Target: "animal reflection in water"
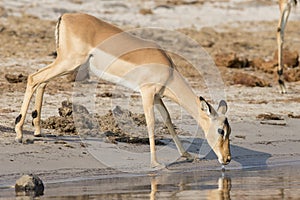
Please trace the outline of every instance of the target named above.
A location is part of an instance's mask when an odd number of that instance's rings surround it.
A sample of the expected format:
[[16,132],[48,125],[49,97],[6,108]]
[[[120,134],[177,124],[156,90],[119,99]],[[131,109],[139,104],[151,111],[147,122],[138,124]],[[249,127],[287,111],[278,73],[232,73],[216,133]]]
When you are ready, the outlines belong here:
[[231,179],[228,177],[220,177],[218,180],[218,189],[216,189],[208,191],[207,195],[207,199],[210,200],[228,200],[230,199],[231,183]]
[[[197,191],[191,191],[191,186],[184,183],[178,183],[180,186],[179,190],[173,192],[172,196],[181,196],[181,195],[185,196],[188,194],[181,194],[179,193],[184,193],[190,191],[192,192],[188,195],[195,195],[195,199],[200,198],[202,199],[205,195],[207,200],[230,200],[231,182],[231,178],[229,177],[224,176],[224,174],[221,175],[223,176],[219,178],[217,182],[217,189],[212,189],[205,192],[201,190]],[[158,177],[152,177],[151,180],[151,187],[150,200],[156,200],[158,197],[158,192],[159,192],[158,188],[159,182]]]

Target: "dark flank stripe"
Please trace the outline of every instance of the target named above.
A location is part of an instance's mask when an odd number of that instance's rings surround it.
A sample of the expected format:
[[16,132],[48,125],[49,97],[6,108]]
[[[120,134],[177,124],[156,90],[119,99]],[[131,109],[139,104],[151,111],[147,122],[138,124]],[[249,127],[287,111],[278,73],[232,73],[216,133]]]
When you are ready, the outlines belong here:
[[38,113],[37,110],[34,110],[32,113],[32,117],[33,119],[37,117]]
[[60,25],[62,17],[63,16],[60,16],[57,23],[56,30],[56,48],[59,48],[59,39]]
[[20,115],[16,118],[15,123],[15,125],[19,123],[22,117],[22,114],[18,114]]

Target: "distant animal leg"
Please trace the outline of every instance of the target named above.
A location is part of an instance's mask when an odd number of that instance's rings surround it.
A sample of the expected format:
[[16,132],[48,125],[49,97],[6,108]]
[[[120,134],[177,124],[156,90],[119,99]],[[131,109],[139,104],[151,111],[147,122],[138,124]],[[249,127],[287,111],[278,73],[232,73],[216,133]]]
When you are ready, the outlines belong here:
[[288,19],[291,8],[290,5],[286,5],[281,12],[281,15],[279,19],[277,34],[278,53],[278,66],[277,70],[278,78],[278,82],[280,87],[280,91],[283,95],[284,94],[286,93],[286,89],[285,84],[283,78],[283,53],[282,53],[284,41],[284,33],[285,29]]

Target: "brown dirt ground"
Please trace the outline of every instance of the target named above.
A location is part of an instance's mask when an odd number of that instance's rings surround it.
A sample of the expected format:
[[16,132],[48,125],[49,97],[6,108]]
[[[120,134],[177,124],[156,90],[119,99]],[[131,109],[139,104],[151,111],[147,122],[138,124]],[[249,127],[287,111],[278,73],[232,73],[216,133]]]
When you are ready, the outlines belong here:
[[[261,22],[260,25],[266,27],[264,31],[254,31],[248,30],[253,24],[251,21],[240,26],[243,28],[233,28],[224,26],[222,31],[218,31],[212,28],[204,28],[199,31],[192,29],[180,29],[181,32],[189,36],[201,44],[205,49],[214,59],[222,74],[223,79],[227,85],[243,85],[251,87],[263,87],[276,86],[275,76],[276,60],[276,39],[273,27],[277,27],[275,22]],[[40,65],[45,65],[50,63],[54,58],[55,51],[54,36],[55,21],[42,20],[36,17],[24,15],[22,17],[8,16],[5,10],[1,7],[0,12],[0,16],[5,17],[5,23],[0,25],[0,38],[2,42],[2,46],[0,49],[0,55],[3,60],[10,59],[21,59],[33,60],[37,58],[41,58]],[[18,91],[24,93],[26,86],[26,79],[27,75],[34,72],[31,68],[24,68],[21,63],[16,66],[1,67],[3,76],[0,79],[0,90],[2,96]],[[296,33],[296,27],[299,27],[300,22],[291,22],[287,29],[288,34],[286,38],[286,44],[292,51],[287,51],[287,54],[294,55],[291,59],[298,61],[298,54],[297,50],[300,44],[290,42],[290,40]],[[47,93],[53,95],[62,91],[70,91],[74,83],[66,82],[64,78],[57,78],[57,80],[50,82],[47,88]],[[194,78],[196,72],[191,65],[181,58],[175,55],[171,55],[180,72],[189,78]],[[290,67],[286,65],[285,77],[287,81],[300,81],[300,73],[299,62]],[[105,92],[99,96],[106,95]],[[181,2],[176,0],[176,4]]]
[[[212,28],[204,28],[199,31],[192,29],[180,29],[180,31],[194,39],[205,48],[205,50],[211,54],[219,67],[226,67],[224,63],[218,62],[220,57],[229,59],[226,61],[234,63],[231,65],[227,65],[227,67],[234,68],[243,68],[248,67],[258,76],[263,76],[265,81],[274,83],[274,72],[277,63],[274,59],[276,50],[276,36],[271,27],[276,27],[276,22],[262,22],[261,25],[268,27],[263,31],[257,32],[246,30],[253,25],[251,22],[243,24],[243,29],[237,28],[232,28],[224,27],[224,30],[218,31]],[[0,36],[2,43],[0,50],[0,55],[4,60],[5,58],[32,59],[47,57],[50,61],[55,51],[54,36],[55,21],[50,21],[42,20],[32,16],[25,15],[21,17],[8,16],[4,24],[0,25]],[[298,56],[297,49],[299,44],[292,43],[290,39],[296,34],[296,28],[299,22],[291,22],[287,29],[286,44]],[[285,76],[287,81],[299,81],[300,72],[298,64],[292,68],[286,65]],[[233,79],[231,71],[242,71],[239,69],[231,69],[221,68],[220,70],[226,83],[229,84],[235,84],[231,80]],[[3,92],[9,88],[16,90],[24,91],[24,85],[20,84],[13,84],[9,86],[1,82],[0,88]],[[183,63],[181,59],[174,58],[175,63],[181,65],[180,71],[187,76],[191,76],[194,74],[183,70],[189,69],[187,63]],[[7,71],[4,75],[17,75],[21,74],[26,76],[29,72],[24,71],[18,73]],[[263,62],[272,62],[269,70],[264,70],[262,66],[265,66]],[[57,87],[50,87],[48,88],[64,89],[60,81]],[[0,11],[0,16],[7,16],[3,7]],[[45,61],[40,64],[49,64],[49,61]],[[260,58],[260,63],[251,61],[256,61]],[[248,69],[243,73],[247,73]],[[48,91],[51,93],[56,91]]]

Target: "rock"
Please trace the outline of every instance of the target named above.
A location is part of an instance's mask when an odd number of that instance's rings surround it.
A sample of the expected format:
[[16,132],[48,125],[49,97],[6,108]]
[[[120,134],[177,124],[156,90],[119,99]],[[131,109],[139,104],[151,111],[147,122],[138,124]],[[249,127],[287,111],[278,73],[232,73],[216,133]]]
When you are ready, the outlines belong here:
[[265,121],[261,121],[260,124],[267,125],[274,125],[281,126],[285,126],[288,124],[284,121],[271,120],[267,120]]
[[[99,116],[99,115],[90,114],[84,106],[80,105],[73,104],[68,101],[63,101],[62,106],[59,110],[59,116],[52,116],[45,120],[42,120],[41,124],[42,128],[59,130],[58,131],[65,134],[79,134],[84,137],[88,135],[94,137],[102,137],[102,132],[109,142],[115,143],[119,142],[136,143],[140,143],[144,144],[148,142],[148,138],[144,138],[144,134],[147,130],[146,120],[144,114],[134,113],[126,109],[122,109],[120,106],[116,106],[113,110],[110,110],[104,115]],[[169,134],[167,128],[159,123],[157,131],[158,135],[161,134]],[[75,111],[81,114],[80,116],[74,116]],[[162,144],[157,138],[156,144]],[[67,146],[71,148],[71,146]]]
[[253,75],[248,74],[240,72],[236,72],[233,76],[233,84],[238,84],[250,87],[263,87],[270,86],[270,84],[263,80]]
[[[300,81],[300,67],[294,66],[299,64],[296,63],[297,57],[295,53],[293,60],[294,58],[294,61],[289,61],[289,65],[292,67],[289,67],[285,64],[283,72],[283,76],[285,81],[290,82],[295,82]],[[254,67],[255,69],[260,70],[261,70],[266,73],[275,74],[277,77],[277,67],[278,63],[277,60],[266,61],[260,58],[257,58],[252,60],[250,65]]]
[[300,81],[300,68],[298,67],[294,68],[289,68],[285,70],[284,69],[283,75],[284,79],[288,82],[295,82]]
[[5,79],[10,83],[15,83],[26,82],[28,77],[23,75],[23,74],[16,75],[10,74],[5,74]]
[[67,100],[66,100],[61,103],[62,107],[58,108],[59,116],[52,116],[45,120],[42,120],[41,124],[42,128],[50,129],[54,129],[65,133],[76,133],[76,128],[73,114],[76,113],[80,113],[80,117],[77,117],[76,120],[77,125],[82,128],[86,128],[91,129],[92,126],[93,128],[93,119],[86,107],[83,106],[78,104],[74,104],[71,102]]
[[71,116],[73,111],[72,106],[74,105],[69,101],[66,100],[61,103],[62,106],[58,108],[59,115],[62,117],[64,117]]
[[209,40],[205,40],[201,42],[201,46],[204,47],[205,47],[209,48],[214,46],[215,44],[215,42]]
[[297,115],[292,112],[293,113],[289,113],[288,116],[290,118],[300,119],[300,115]]
[[15,187],[15,191],[17,196],[22,196],[24,195],[29,196],[27,195],[34,196],[38,196],[43,195],[44,191],[44,185],[42,181],[38,176],[31,174],[29,175],[24,175],[16,181]]
[[226,53],[222,54],[219,54],[215,55],[215,64],[220,67],[237,68],[244,68],[249,67],[249,63],[248,59],[239,57],[234,53]]
[[276,72],[277,61],[272,60],[270,61],[266,61],[261,58],[256,58],[254,59],[253,59],[250,65],[254,67],[256,69],[264,71],[262,72],[273,74],[275,72]]
[[62,117],[58,116],[52,116],[45,120],[42,120],[41,125],[42,128],[49,129],[54,129],[60,131],[58,132],[70,133],[74,133],[76,132],[76,128],[74,123],[73,116]]
[[[262,70],[263,72],[272,74],[277,72],[278,60],[278,54],[277,49],[274,54],[273,60],[267,61],[266,61],[261,58],[256,58],[252,60],[250,65],[254,67],[255,69]],[[294,51],[292,52],[286,49],[284,49],[283,52],[283,56],[284,72],[289,68],[294,68],[298,66],[299,64],[299,55],[297,51]],[[296,79],[297,78],[293,77],[293,73],[291,70],[292,74],[288,74],[284,75],[288,82],[296,81]]]
[[255,118],[259,119],[264,120],[284,120],[283,116],[277,114],[271,113],[262,113],[264,114],[260,114]]
[[143,8],[139,10],[139,13],[143,15],[149,15],[153,14],[152,10],[147,8]]
[[169,5],[173,5],[175,6],[182,5],[193,5],[198,4],[202,4],[206,1],[200,0],[168,0],[165,2]]
[[[283,57],[283,64],[285,67],[289,67],[293,68],[298,66],[299,64],[299,55],[297,51],[291,51],[287,49],[285,49],[282,51]],[[278,52],[277,49],[274,53],[274,58],[273,58],[276,62],[278,65]]]
[[89,112],[86,107],[82,106],[83,105],[74,104],[71,102],[67,100],[66,100],[61,103],[62,105],[58,110],[60,116],[63,117],[71,116],[73,113],[73,108],[75,113],[76,112],[84,114],[89,114]]

